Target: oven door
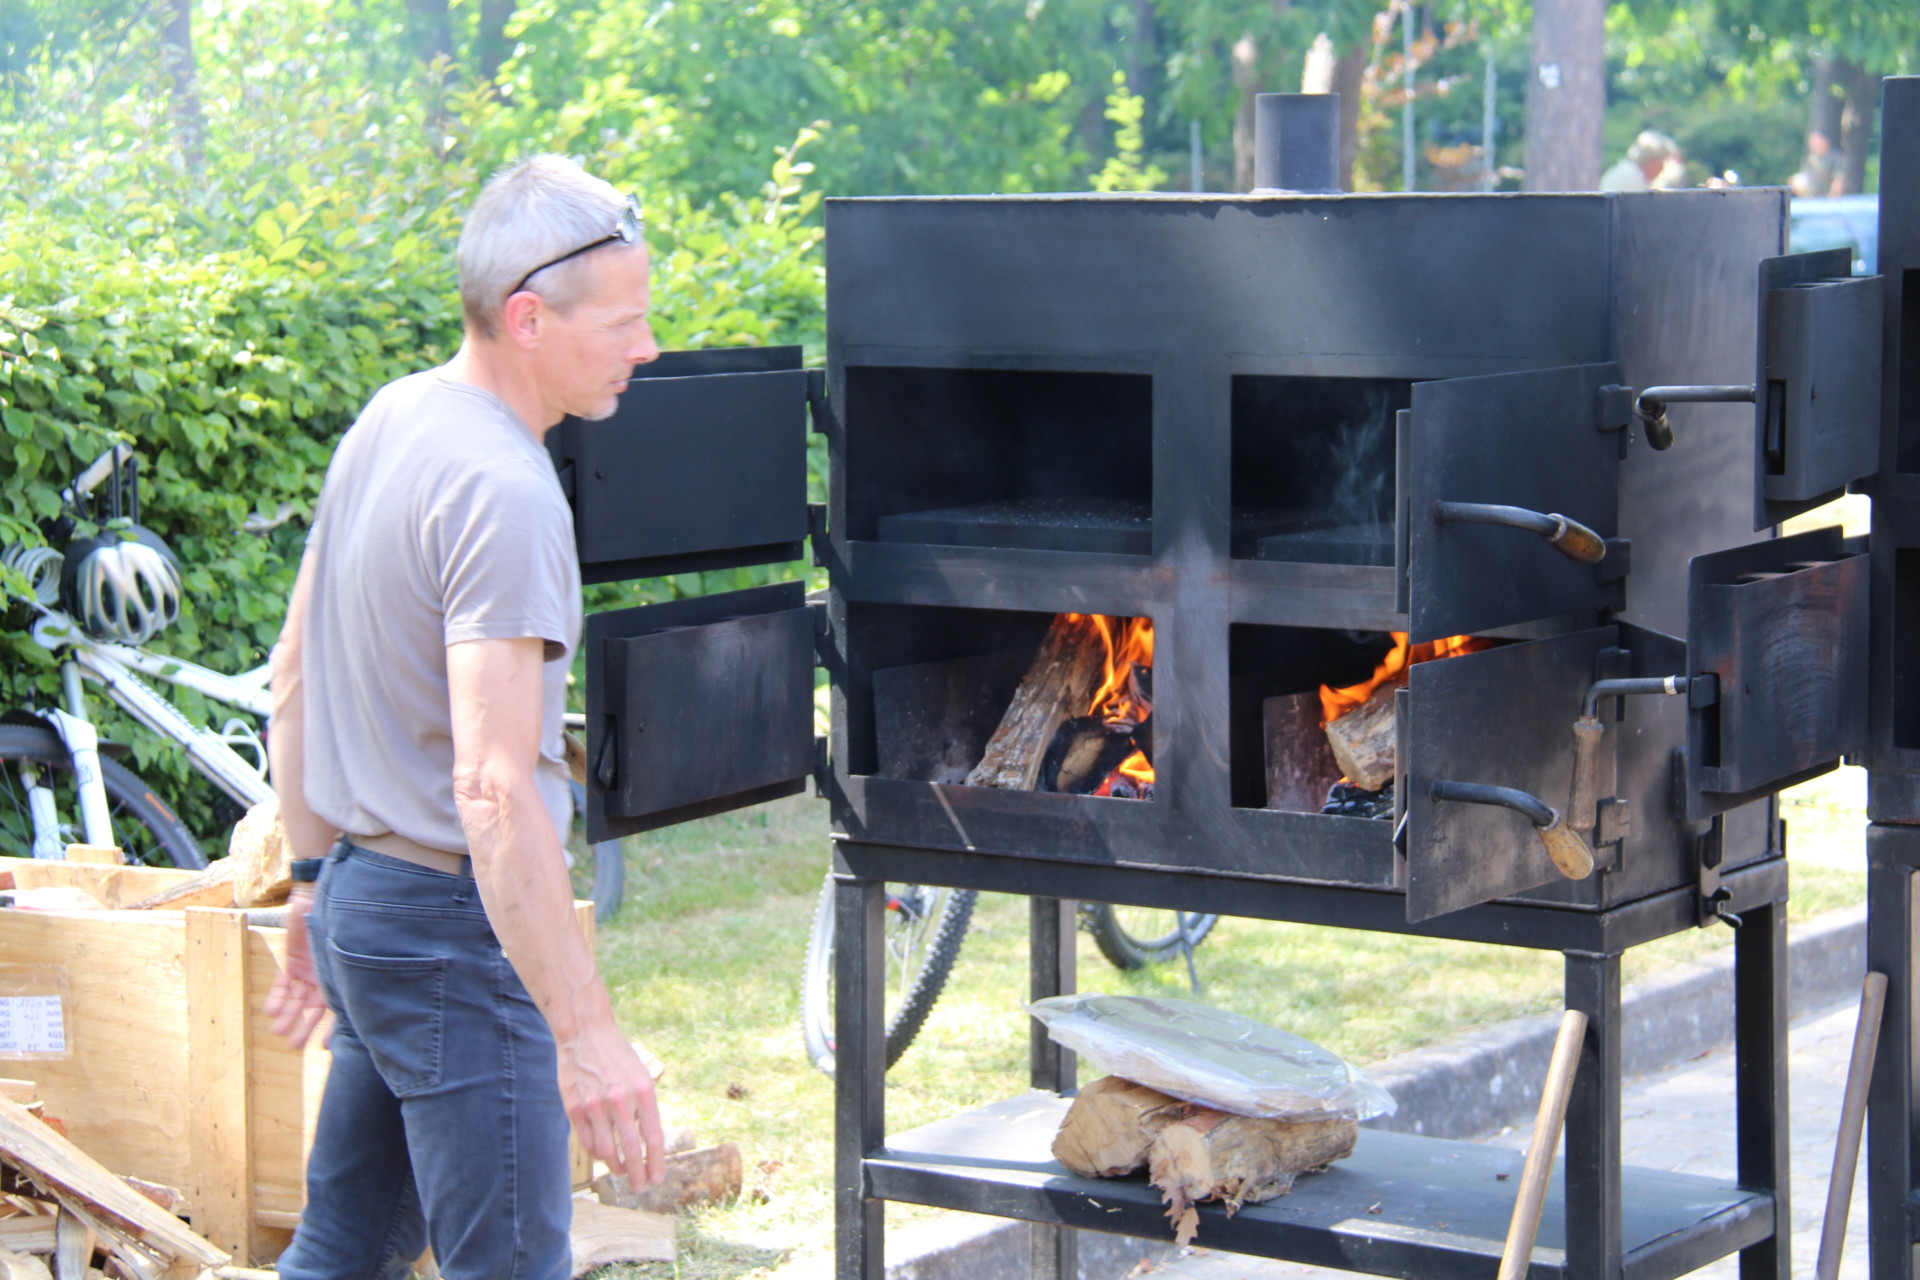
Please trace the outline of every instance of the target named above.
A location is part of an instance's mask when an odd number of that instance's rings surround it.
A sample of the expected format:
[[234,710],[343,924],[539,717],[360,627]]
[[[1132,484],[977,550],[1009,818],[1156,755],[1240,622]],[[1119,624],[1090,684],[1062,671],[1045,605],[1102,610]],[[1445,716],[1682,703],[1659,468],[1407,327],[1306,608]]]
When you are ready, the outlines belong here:
[[[587,838],[593,843],[799,793],[814,774],[818,756],[814,720],[816,613],[799,581],[590,615],[584,631]],[[550,449],[573,504],[583,579],[594,583],[793,561],[803,557],[810,524],[806,500],[809,381],[797,347],[668,353],[635,373],[612,418],[597,422],[569,420],[549,435]]]
[[1881,277],[1851,277],[1851,251],[1845,248],[1766,259],[1759,267],[1759,347],[1756,360],[1754,529],[1763,530],[1843,495],[1849,483],[1877,471],[1881,430],[1883,285]]
[[1615,364],[1596,364],[1418,383],[1413,387],[1411,412],[1401,418],[1401,571],[1413,642],[1418,643],[1623,604],[1620,572],[1624,549],[1611,541],[1617,532],[1617,475],[1632,399]]
[[[1566,814],[1573,777],[1573,726],[1605,656],[1618,654],[1616,628],[1604,627],[1414,665],[1410,668],[1402,735],[1406,755],[1398,790],[1405,798],[1407,919],[1418,921],[1531,889],[1562,877],[1539,834],[1539,820],[1484,795],[1468,800],[1462,790],[1486,786],[1520,792],[1557,816]],[[1616,790],[1611,752],[1602,755],[1598,794],[1611,795]]]
[[1696,822],[1831,770],[1846,756],[1859,757],[1867,740],[1869,557],[1848,551],[1838,528],[1826,528],[1693,558],[1689,574],[1688,721],[1684,766],[1686,819]]
[[548,447],[573,507],[582,578],[590,584],[800,559],[809,527],[806,501],[808,372],[802,369],[800,347],[778,347],[665,353],[655,363],[637,368],[612,417],[596,422],[569,418],[548,433]]

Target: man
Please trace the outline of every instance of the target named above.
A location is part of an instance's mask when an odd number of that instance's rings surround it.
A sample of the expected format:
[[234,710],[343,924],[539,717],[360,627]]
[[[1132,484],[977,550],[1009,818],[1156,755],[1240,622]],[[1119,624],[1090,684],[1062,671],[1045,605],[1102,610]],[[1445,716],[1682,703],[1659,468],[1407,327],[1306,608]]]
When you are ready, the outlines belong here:
[[1830,138],[1822,130],[1811,130],[1807,136],[1806,154],[1801,169],[1790,178],[1789,187],[1793,195],[1800,197],[1835,197],[1845,194],[1845,173],[1844,156],[1833,149]]
[[1664,134],[1648,129],[1638,135],[1623,159],[1608,169],[1601,179],[1600,190],[1608,192],[1635,192],[1676,187],[1685,179],[1678,143]]
[[333,1058],[308,1167],[308,1207],[278,1270],[288,1280],[400,1280],[429,1242],[448,1280],[565,1280],[570,1272],[568,1118],[588,1150],[637,1183],[661,1179],[663,1152],[651,1077],[624,1035],[577,923],[559,834],[570,815],[560,729],[565,676],[580,630],[580,583],[568,509],[541,440],[565,416],[608,417],[633,368],[659,356],[647,322],[650,268],[634,205],[569,161],[548,155],[503,172],[480,195],[458,245],[465,341],[450,363],[383,387],[343,439],[330,466],[274,662],[274,779],[303,887],[289,907],[287,964],[267,1003],[278,1030],[300,1045],[330,1008]]

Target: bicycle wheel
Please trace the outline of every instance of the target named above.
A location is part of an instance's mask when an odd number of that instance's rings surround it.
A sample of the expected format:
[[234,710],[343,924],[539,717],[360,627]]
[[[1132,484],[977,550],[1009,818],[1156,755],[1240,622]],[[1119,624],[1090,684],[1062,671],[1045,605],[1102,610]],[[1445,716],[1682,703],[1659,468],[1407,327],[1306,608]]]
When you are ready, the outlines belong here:
[[[84,841],[70,758],[63,742],[53,730],[26,725],[0,725],[0,850],[12,856],[31,856],[34,833],[22,771],[25,766],[37,771],[41,785],[53,790],[63,844]],[[190,869],[204,868],[208,861],[195,837],[151,788],[124,766],[103,756],[100,760],[114,838],[131,864]]]
[[1197,947],[1208,935],[1218,920],[1218,915],[1132,907],[1119,907],[1102,903],[1082,903],[1079,910],[1082,927],[1090,934],[1104,957],[1118,969],[1133,970],[1179,957],[1183,953],[1182,931],[1190,945]]
[[[966,933],[977,895],[976,891],[888,883],[884,932],[887,972],[885,1063],[890,1070],[918,1034],[944,986]],[[828,1075],[834,1074],[836,1050],[833,993],[833,959],[835,940],[834,883],[830,874],[822,889],[809,938],[802,980],[801,1003],[802,1030],[809,1059]]]

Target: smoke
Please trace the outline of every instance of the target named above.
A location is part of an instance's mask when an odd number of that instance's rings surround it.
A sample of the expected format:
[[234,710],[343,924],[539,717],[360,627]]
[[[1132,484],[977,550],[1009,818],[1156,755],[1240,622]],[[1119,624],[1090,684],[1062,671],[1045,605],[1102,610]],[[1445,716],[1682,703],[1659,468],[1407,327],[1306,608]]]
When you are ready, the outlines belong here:
[[1364,386],[1358,402],[1333,435],[1329,448],[1329,463],[1334,487],[1330,505],[1335,515],[1335,526],[1369,526],[1390,521],[1394,449],[1392,426],[1395,413],[1386,387],[1376,384]]

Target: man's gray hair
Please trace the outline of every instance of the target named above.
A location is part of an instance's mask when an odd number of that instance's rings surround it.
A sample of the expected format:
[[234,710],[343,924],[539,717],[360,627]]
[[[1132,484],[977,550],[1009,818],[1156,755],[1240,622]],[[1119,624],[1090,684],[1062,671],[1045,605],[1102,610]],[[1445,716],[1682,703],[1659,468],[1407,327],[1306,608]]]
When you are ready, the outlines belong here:
[[[530,270],[606,236],[615,228],[627,201],[615,188],[564,156],[539,155],[499,171],[486,185],[465,222],[457,253],[461,299],[467,326],[483,338],[495,336],[509,292]],[[592,255],[582,255],[542,271],[525,286],[563,311],[590,290]]]

